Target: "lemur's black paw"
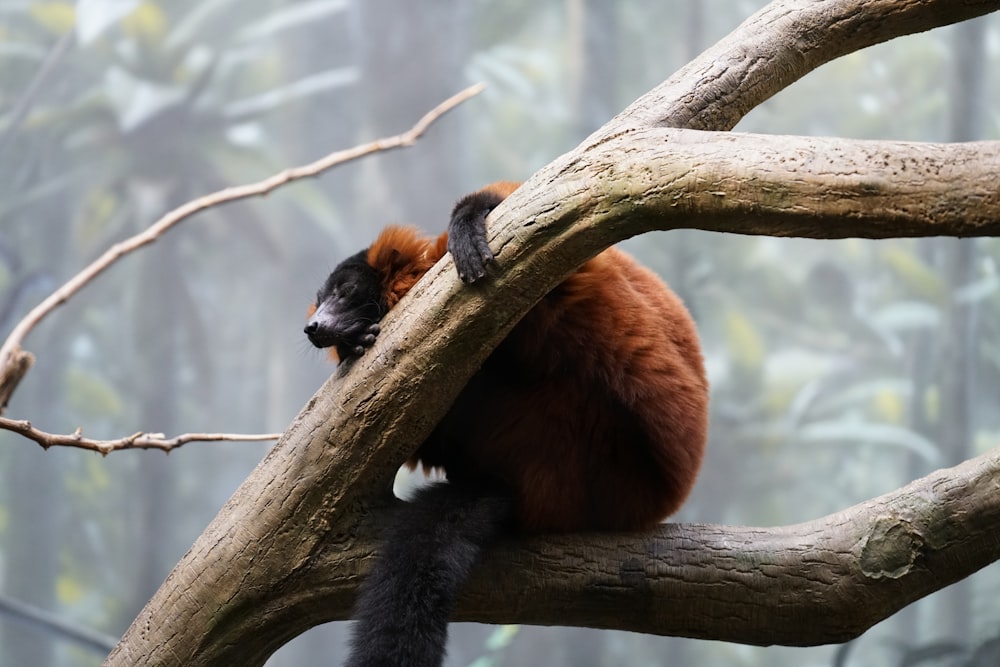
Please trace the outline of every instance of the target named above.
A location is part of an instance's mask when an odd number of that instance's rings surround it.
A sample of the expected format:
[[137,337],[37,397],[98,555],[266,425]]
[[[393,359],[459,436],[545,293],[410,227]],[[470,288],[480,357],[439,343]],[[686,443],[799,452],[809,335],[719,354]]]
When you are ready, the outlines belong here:
[[342,358],[360,357],[368,349],[374,344],[378,334],[380,333],[380,326],[377,322],[376,324],[360,325],[346,332],[342,336],[342,341],[337,343],[338,353]]
[[487,242],[485,220],[488,215],[504,198],[496,193],[484,190],[469,195],[459,201],[454,208],[449,226],[448,249],[452,256],[460,278],[467,283],[473,283],[486,276],[488,265],[494,261],[494,255]]
[[455,237],[449,236],[449,251],[452,255],[460,278],[465,283],[474,283],[485,276],[487,266],[494,261],[494,256],[485,238],[485,232],[482,237],[474,236],[468,238],[451,240]]

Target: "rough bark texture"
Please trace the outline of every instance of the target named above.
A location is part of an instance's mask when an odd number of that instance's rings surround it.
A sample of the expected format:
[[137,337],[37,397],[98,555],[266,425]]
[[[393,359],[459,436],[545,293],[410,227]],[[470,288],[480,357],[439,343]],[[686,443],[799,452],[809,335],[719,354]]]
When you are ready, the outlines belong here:
[[560,536],[508,544],[494,553],[470,584],[457,611],[456,620],[598,627],[754,644],[811,645],[849,640],[909,603],[959,579],[966,570],[981,568],[1000,557],[1000,494],[996,494],[1000,470],[1000,451],[995,451],[951,469],[940,470],[897,491],[821,519],[794,526],[771,528],[666,524],[653,535]]
[[[322,621],[346,617],[359,576],[366,569],[385,505],[372,502],[374,490],[387,490],[396,466],[415,450],[479,363],[524,312],[552,286],[589,257],[618,240],[644,231],[682,227],[817,238],[995,234],[1000,233],[1000,196],[996,187],[1000,143],[937,145],[720,134],[667,129],[664,124],[727,128],[747,110],[817,64],[860,46],[996,9],[1000,2],[875,1],[775,2],[575,150],[545,168],[497,209],[490,222],[498,269],[484,286],[462,288],[449,261],[440,262],[387,319],[375,347],[349,367],[342,367],[306,406],[278,444],[216,517],[128,630],[106,665],[258,665],[287,640]],[[757,643],[821,643],[847,639],[910,601],[1000,558],[997,512],[998,453],[917,482],[898,492],[814,523],[773,529],[667,525],[655,535],[569,536],[511,544],[496,551],[465,595],[458,615],[468,620],[587,625]]]
[[834,1],[787,0],[772,2],[745,21],[742,25],[633,104],[598,133],[603,134],[622,124],[678,127],[707,130],[729,130],[753,108],[816,68],[839,57],[894,38],[961,21],[996,10],[1000,4],[994,0],[841,0]]

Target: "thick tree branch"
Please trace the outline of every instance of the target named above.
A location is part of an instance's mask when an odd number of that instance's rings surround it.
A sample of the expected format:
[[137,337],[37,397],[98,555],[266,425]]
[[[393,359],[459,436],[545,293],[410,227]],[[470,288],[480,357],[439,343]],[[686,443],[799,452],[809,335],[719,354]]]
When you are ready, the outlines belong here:
[[730,130],[751,110],[821,65],[847,54],[899,37],[962,21],[1000,9],[1000,0],[839,0],[833,1],[787,0],[770,3],[659,86],[637,100],[608,126],[598,131],[598,135],[607,136],[618,126],[664,126],[708,130]]
[[697,525],[665,525],[652,537],[614,536],[594,540],[592,536],[571,536],[513,545],[496,553],[477,576],[463,600],[457,619],[513,623],[515,616],[500,600],[519,599],[516,618],[526,623],[583,625],[763,645],[806,646],[850,640],[910,603],[967,576],[1000,558],[1000,453],[999,449],[955,467],[938,471],[899,490],[829,516],[795,526],[768,528]]
[[[468,585],[455,612],[454,620],[591,627],[765,645],[810,646],[850,640],[910,603],[1000,560],[1000,453],[998,449],[951,469],[939,470],[899,490],[820,519],[788,527],[761,528],[692,524],[666,524],[652,534],[565,535],[510,542],[494,550]],[[215,652],[224,637],[247,627],[227,626],[207,647],[215,657],[192,663],[260,665],[266,656],[305,627],[348,618],[357,585],[378,545],[375,535],[392,506],[366,507],[365,520],[346,533],[334,535],[307,567],[295,572],[294,583],[283,579],[279,593],[258,599],[268,620],[268,634]],[[135,664],[161,664],[162,655],[153,653],[154,660]],[[120,657],[109,664],[129,664]]]
[[[1000,558],[1000,448],[951,469],[940,470],[901,489],[820,519],[788,527],[765,528],[667,524],[651,535],[566,535],[509,543],[494,551],[467,587],[453,618],[482,622],[585,626],[764,645],[804,646],[843,642],[856,636],[913,601],[949,585]],[[309,584],[323,590],[314,613],[330,620],[348,618],[356,580],[343,570],[344,554],[330,550],[320,567],[310,572]],[[349,558],[363,560],[377,548],[377,542],[356,540]]]

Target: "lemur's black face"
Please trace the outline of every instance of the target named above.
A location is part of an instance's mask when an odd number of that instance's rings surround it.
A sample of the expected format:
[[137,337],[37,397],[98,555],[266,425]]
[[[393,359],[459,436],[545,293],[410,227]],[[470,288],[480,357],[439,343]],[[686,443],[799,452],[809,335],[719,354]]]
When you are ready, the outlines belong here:
[[379,322],[388,309],[383,296],[381,281],[376,271],[366,262],[367,249],[345,260],[333,270],[317,294],[316,307],[304,330],[311,343],[318,348],[335,347],[340,360],[359,356],[373,344],[379,331]]

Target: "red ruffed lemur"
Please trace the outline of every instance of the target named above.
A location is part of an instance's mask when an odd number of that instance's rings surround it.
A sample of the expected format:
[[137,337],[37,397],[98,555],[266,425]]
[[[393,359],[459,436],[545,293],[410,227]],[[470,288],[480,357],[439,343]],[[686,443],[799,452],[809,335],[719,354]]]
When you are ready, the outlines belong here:
[[[386,531],[384,547],[359,592],[349,667],[438,666],[443,661],[449,618],[456,597],[483,550],[500,535],[574,531],[621,531],[649,529],[678,509],[692,487],[703,456],[707,427],[708,390],[696,328],[682,302],[659,278],[619,250],[611,247],[587,262],[533,307],[480,367],[410,463],[444,470],[448,482],[427,487],[401,508]],[[447,234],[425,239],[409,228],[387,227],[372,245],[338,265],[320,289],[304,333],[317,348],[332,347],[341,361],[362,355],[379,334],[379,321],[448,249],[464,282],[482,279],[493,256],[486,240],[485,218],[519,184],[498,182],[459,200],[454,209]]]

